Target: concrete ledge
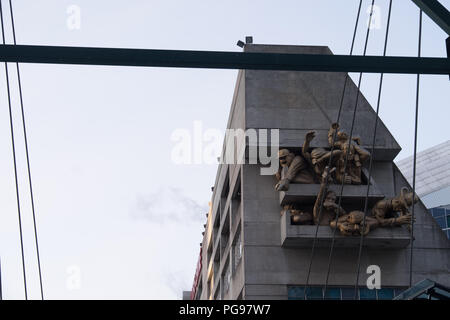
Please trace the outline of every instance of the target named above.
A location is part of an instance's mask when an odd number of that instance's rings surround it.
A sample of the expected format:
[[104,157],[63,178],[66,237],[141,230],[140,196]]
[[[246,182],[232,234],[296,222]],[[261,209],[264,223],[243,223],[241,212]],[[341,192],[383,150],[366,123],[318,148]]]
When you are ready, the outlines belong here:
[[[280,204],[283,206],[287,204],[314,204],[315,201],[320,188],[320,184],[290,184],[289,190],[279,192]],[[343,196],[341,204],[348,204],[346,203],[360,205],[363,209],[367,191],[367,185],[345,185],[343,191]],[[380,193],[375,185],[371,185],[369,191],[369,207],[373,205],[378,201],[383,199],[384,195]],[[333,190],[339,197],[341,190],[341,184],[333,184],[328,186],[328,190]]]
[[[389,248],[403,248],[408,246],[410,242],[410,234],[406,228],[400,227],[394,227],[392,228],[379,228],[372,231],[364,238],[363,247]],[[311,247],[313,243],[317,226],[313,225],[290,225],[291,218],[289,212],[281,217],[281,246],[286,247]],[[328,226],[319,226],[317,236],[316,247],[330,247],[333,236],[333,230]],[[336,230],[334,247],[359,247],[360,241],[360,236],[344,236],[340,234],[339,230]]]

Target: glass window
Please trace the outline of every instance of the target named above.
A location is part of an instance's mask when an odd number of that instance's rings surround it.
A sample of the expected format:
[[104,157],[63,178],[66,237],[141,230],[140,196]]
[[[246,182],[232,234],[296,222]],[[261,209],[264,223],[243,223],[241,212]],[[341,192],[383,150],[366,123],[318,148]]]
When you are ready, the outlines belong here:
[[445,209],[443,208],[432,208],[431,211],[432,211],[432,215],[435,217],[437,217],[445,215]]
[[[342,295],[342,299],[345,300],[354,300],[355,298],[355,289],[353,288],[343,288],[341,289]],[[358,299],[358,292],[356,292],[356,296]]]
[[445,217],[443,216],[435,218],[439,226],[443,229],[447,228],[446,227]]
[[364,288],[360,288],[359,291],[360,296],[360,300],[376,300],[376,290],[374,289],[370,290],[372,289]]
[[325,299],[332,300],[341,300],[341,292],[340,288],[327,288],[325,295]]
[[[355,300],[355,293],[356,295],[356,300],[391,300],[405,290],[405,288],[395,288],[389,287],[371,290],[365,287],[361,287],[356,290],[356,293],[354,287],[328,287],[325,295],[325,299],[330,300]],[[304,300],[304,286],[288,286],[288,300]],[[307,300],[322,300],[324,287],[322,286],[307,287]]]
[[392,300],[394,297],[394,289],[392,288],[382,288],[377,290],[377,296],[378,300]]
[[289,286],[288,289],[288,300],[303,300],[304,298],[304,287],[298,286]]
[[405,288],[398,288],[394,289],[394,297],[398,296],[399,295],[404,291],[405,291]]
[[322,287],[308,287],[307,290],[307,299],[310,300],[323,300],[323,292]]
[[233,248],[232,246],[233,254],[233,276],[238,266],[242,258],[243,244],[241,240],[241,229],[240,225],[237,229],[234,242],[233,243]]
[[447,226],[445,227],[450,228],[450,215],[447,215],[446,218]]

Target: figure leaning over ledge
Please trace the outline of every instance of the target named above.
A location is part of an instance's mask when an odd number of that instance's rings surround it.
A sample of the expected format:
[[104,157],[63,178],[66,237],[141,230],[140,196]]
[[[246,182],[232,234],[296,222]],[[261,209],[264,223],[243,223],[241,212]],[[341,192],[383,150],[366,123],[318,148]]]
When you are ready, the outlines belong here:
[[[353,211],[348,214],[343,215],[336,220],[330,223],[331,228],[337,227],[343,235],[361,235],[362,232],[365,236],[372,230],[379,227],[394,227],[403,225],[407,225],[409,230],[412,222],[412,216],[408,209],[413,203],[413,193],[408,191],[406,188],[402,188],[400,195],[390,199],[385,199],[378,201],[372,209],[370,216],[366,216],[364,224],[364,212],[360,211]],[[414,200],[415,204],[418,200],[417,195]]]
[[[353,184],[358,185],[362,183],[361,177],[362,165],[370,156],[369,152],[360,146],[360,138],[354,138],[350,140],[349,136],[344,132],[339,130],[339,124],[333,123],[330,128],[328,134],[328,139],[329,145],[342,151],[338,157],[336,165],[336,179],[338,183]],[[348,152],[347,165],[345,163]],[[335,134],[336,138],[333,144],[333,141]]]
[[280,166],[276,175],[278,182],[275,186],[276,191],[284,191],[288,190],[291,182],[304,183],[315,183],[315,178],[310,169],[307,162],[302,156],[296,155],[292,152],[287,149],[281,149],[278,153],[278,157]]
[[380,200],[375,205],[372,209],[371,213],[372,217],[376,219],[380,224],[382,226],[392,226],[397,224],[403,221],[409,221],[411,224],[411,214],[408,208],[418,202],[418,198],[416,194],[413,198],[413,192],[407,190],[407,188],[403,187],[399,195],[393,198]]
[[[333,229],[337,227],[342,234],[348,236],[360,235],[362,234],[366,235],[372,230],[379,227],[391,227],[403,225],[410,225],[412,221],[412,217],[408,210],[408,206],[412,205],[412,193],[407,193],[407,189],[403,188],[400,196],[390,199],[380,200],[374,207],[371,212],[376,217],[366,216],[364,222],[364,212],[360,211],[352,211],[348,213],[340,206],[336,202],[336,193],[327,189],[327,179],[330,180],[330,175],[336,168],[330,169],[325,167],[322,177],[323,177],[321,185],[313,210],[314,223],[321,225],[328,225]],[[398,211],[403,213],[398,217],[393,215]],[[320,205],[323,200],[322,211],[320,213]],[[417,203],[417,196],[415,200]]]
[[364,223],[364,212],[360,211],[351,211],[351,212],[340,217],[339,217],[337,221],[335,220],[330,223],[330,227],[334,229],[337,226],[342,235],[349,236],[353,236],[362,234],[366,235],[372,230],[379,227],[391,227],[405,225],[405,224],[409,226],[411,224],[412,218],[411,214],[403,215],[399,217],[391,218],[380,221],[375,218],[368,216],[367,215]]

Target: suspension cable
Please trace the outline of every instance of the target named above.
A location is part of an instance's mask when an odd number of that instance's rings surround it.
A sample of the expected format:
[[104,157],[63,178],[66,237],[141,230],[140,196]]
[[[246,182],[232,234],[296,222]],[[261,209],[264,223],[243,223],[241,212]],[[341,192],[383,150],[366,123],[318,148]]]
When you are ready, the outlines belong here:
[[[356,274],[355,289],[355,294],[354,298],[357,299],[358,285],[359,279],[361,258],[364,238],[364,232],[366,224],[366,218],[368,207],[368,201],[370,185],[372,174],[373,158],[376,138],[381,97],[382,87],[383,83],[384,73],[381,73],[379,83],[377,102],[375,123],[373,133],[371,151],[371,155],[369,165],[368,180],[365,200],[364,207],[364,214],[363,218],[362,229],[359,246]],[[392,5],[392,0],[390,0],[389,5],[387,22],[386,29],[385,39],[383,52],[383,56],[386,56],[387,47],[391,15]]]
[[[22,265],[24,286],[25,299],[28,300],[27,286],[26,277],[26,270],[24,254],[22,223],[20,205],[19,185],[18,181],[17,168],[16,157],[15,144],[13,122],[12,108],[11,99],[9,77],[7,61],[5,64],[6,82],[9,111],[10,128],[11,136],[11,140],[13,157],[14,171],[15,183],[17,206],[18,214],[19,230],[21,250]],[[4,26],[2,5],[0,0],[0,19],[2,30],[2,36],[3,46],[6,43]]]
[[3,300],[2,285],[2,279],[1,264],[1,256],[0,259],[0,301]]
[[[414,133],[414,144],[413,167],[413,184],[412,188],[413,196],[411,215],[412,215],[411,225],[410,242],[410,270],[409,281],[410,287],[412,286],[413,276],[413,257],[414,227],[414,218],[415,220],[414,211],[415,205],[414,201],[416,196],[415,194],[416,178],[416,164],[417,146],[418,124],[419,98],[420,82],[420,74],[417,74],[416,87],[415,126]],[[419,24],[418,47],[418,57],[422,56],[421,55],[422,27],[422,10],[420,10],[419,17]]]
[[[33,191],[32,182],[31,170],[30,166],[29,153],[25,116],[23,98],[21,80],[20,73],[19,64],[20,63],[16,62],[16,67],[18,83],[21,111],[22,122],[24,138],[25,149],[28,177],[30,196],[32,212],[34,229],[36,251],[37,257],[39,279],[40,287],[41,299],[44,300],[43,288],[41,267],[39,246],[38,243],[38,238],[35,208]],[[15,24],[13,11],[12,0],[9,0],[10,12],[12,29],[13,41],[14,45],[17,45],[16,39]]]
[[[307,295],[307,288],[308,288],[311,271],[316,245],[318,235],[319,223],[316,224],[315,235],[313,241],[309,263],[308,271],[304,289],[304,298],[306,301]],[[349,55],[351,56],[353,53],[354,46],[358,27],[362,4],[362,0],[360,0],[356,18],[353,34],[350,51]],[[336,123],[339,123],[340,120],[347,83],[349,77],[348,73],[345,73],[344,82],[343,88],[340,101]],[[332,158],[334,147],[334,143],[336,139],[337,133],[338,132],[334,132],[333,137],[333,142],[331,147],[330,156],[328,163],[328,171],[332,162]],[[320,204],[318,218],[318,222],[319,222],[322,214],[323,208],[323,198]],[[325,184],[325,189],[328,185],[328,179],[326,179]]]
[[[360,90],[362,79],[363,74],[364,73],[360,72],[358,83],[355,105],[354,107],[351,126],[350,133],[348,139],[349,145],[347,149],[344,164],[344,176],[347,168],[348,159],[351,147],[354,126],[356,115],[357,108],[360,94]],[[340,214],[336,213],[335,222],[336,227],[333,230],[332,235],[332,239],[328,261],[327,271],[325,284],[323,292],[323,299],[325,296],[328,284],[331,265],[334,248],[335,238],[336,232],[339,215]],[[372,0],[371,8],[365,40],[363,55],[364,56],[366,55],[369,37],[374,4],[375,0]],[[343,178],[341,184],[338,206],[339,208],[341,205],[342,197],[343,193],[345,178]]]

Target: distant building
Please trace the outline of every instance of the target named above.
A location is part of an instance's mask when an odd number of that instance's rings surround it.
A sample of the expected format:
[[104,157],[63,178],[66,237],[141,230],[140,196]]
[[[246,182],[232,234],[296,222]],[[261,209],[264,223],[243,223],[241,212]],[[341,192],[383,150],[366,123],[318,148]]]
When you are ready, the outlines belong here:
[[[417,153],[416,162],[416,192],[447,236],[450,240],[450,140],[423,151]],[[412,186],[413,166],[413,155],[398,162],[397,165],[408,181]]]

